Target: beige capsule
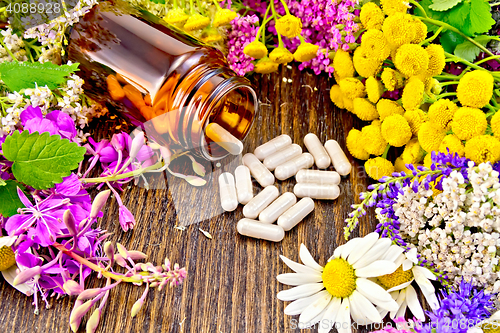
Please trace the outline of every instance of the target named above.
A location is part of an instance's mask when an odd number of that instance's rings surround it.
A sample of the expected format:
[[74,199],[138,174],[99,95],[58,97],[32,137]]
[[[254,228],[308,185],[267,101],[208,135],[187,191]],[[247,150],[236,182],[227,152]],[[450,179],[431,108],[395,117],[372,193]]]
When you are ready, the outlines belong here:
[[281,165],[277,166],[274,172],[275,176],[280,180],[284,180],[289,178],[295,175],[299,170],[304,169],[310,168],[314,163],[314,159],[312,155],[308,153],[304,153]]
[[283,213],[278,219],[277,224],[282,227],[285,231],[289,231],[305,218],[309,214],[313,211],[315,207],[314,202],[310,197],[304,197],[290,208]]
[[274,201],[266,208],[259,214],[259,221],[271,224],[275,222],[278,218],[283,213],[297,202],[296,196],[291,192],[286,192],[279,197]]
[[325,147],[332,160],[334,168],[340,175],[344,176],[348,175],[351,171],[352,167],[347,157],[337,141],[333,140],[329,140],[325,143]]
[[238,207],[238,202],[235,184],[235,180],[233,175],[228,172],[223,172],[219,177],[219,188],[221,204],[222,208],[226,211],[233,211]]
[[263,160],[267,157],[273,154],[287,146],[292,144],[292,139],[287,134],[283,134],[261,145],[255,149],[254,154],[259,160]]
[[285,234],[283,228],[277,225],[271,224],[262,223],[248,218],[244,218],[237,222],[237,230],[240,234],[245,236],[277,242],[281,241],[284,237]]
[[275,179],[273,174],[266,168],[254,154],[248,153],[243,156],[242,160],[244,165],[248,167],[252,175],[262,187],[265,187],[274,184]]
[[235,176],[236,190],[239,203],[246,204],[254,197],[253,192],[253,187],[249,168],[243,165],[239,165],[235,170]]
[[325,169],[329,167],[331,163],[330,157],[317,136],[312,133],[308,133],[304,138],[304,143],[309,152],[311,153],[314,158],[315,163],[317,167],[321,169]]
[[329,185],[309,183],[297,183],[294,187],[294,194],[298,197],[309,197],[315,199],[333,200],[337,198],[340,194],[340,190],[339,186],[335,185]]
[[303,170],[299,170],[295,176],[297,183],[310,183],[327,184],[338,185],[340,182],[340,176],[337,172],[333,171],[326,171],[306,169],[301,169]]
[[239,155],[243,150],[243,146],[242,142],[235,137],[228,131],[220,125],[216,123],[211,123],[206,126],[205,132],[206,136],[223,148],[231,154],[234,155]]
[[263,162],[264,165],[268,170],[272,171],[278,166],[298,156],[302,153],[302,148],[296,144],[292,144],[265,158]]
[[253,219],[257,218],[261,212],[279,196],[279,189],[275,186],[271,185],[266,187],[252,199],[243,207],[243,215],[248,218]]

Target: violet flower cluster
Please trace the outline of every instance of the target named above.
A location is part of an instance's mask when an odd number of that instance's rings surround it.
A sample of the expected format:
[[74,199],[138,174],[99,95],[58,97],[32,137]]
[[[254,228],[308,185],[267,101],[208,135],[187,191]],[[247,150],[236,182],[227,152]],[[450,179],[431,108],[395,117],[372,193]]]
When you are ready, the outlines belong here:
[[227,38],[227,42],[228,52],[227,59],[231,69],[233,69],[237,74],[242,76],[249,72],[253,71],[254,65],[252,62],[254,58],[247,56],[243,51],[246,46],[254,40],[258,30],[258,26],[257,25],[259,21],[257,15],[240,16],[239,16],[231,21],[231,28],[228,33]]

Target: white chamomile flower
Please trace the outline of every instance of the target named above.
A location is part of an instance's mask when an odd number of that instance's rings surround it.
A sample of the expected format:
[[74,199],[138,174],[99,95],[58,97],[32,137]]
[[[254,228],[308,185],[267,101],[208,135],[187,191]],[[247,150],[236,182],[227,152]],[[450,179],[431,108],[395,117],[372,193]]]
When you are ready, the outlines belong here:
[[488,319],[483,320],[474,326],[469,328],[468,327],[467,333],[496,333],[500,331],[500,311],[497,311],[491,315]]
[[[394,262],[397,268],[393,273],[377,277],[379,283],[386,288],[398,305],[398,310],[390,312],[390,318],[392,319],[403,316],[408,308],[410,309],[415,318],[424,321],[425,315],[414,288],[411,284],[414,280],[420,288],[425,298],[432,309],[437,309],[439,305],[437,298],[435,294],[435,289],[430,280],[436,280],[436,276],[428,269],[417,265],[418,261],[416,256],[417,252],[416,247],[405,253],[403,248],[393,244],[382,257],[382,259]],[[378,308],[384,318],[388,311],[378,307]]]
[[16,289],[29,296],[33,293],[34,288],[33,283],[30,282],[14,285],[14,280],[18,274],[18,266],[15,260],[15,255],[11,248],[17,239],[17,237],[4,236],[0,236],[0,270],[5,280]]
[[281,256],[285,264],[296,272],[278,275],[277,280],[282,283],[296,287],[278,293],[277,297],[284,301],[293,301],[283,311],[288,315],[300,315],[298,324],[308,326],[320,322],[318,333],[329,332],[331,328],[335,326],[339,333],[351,332],[351,318],[359,324],[364,325],[382,321],[382,317],[375,305],[390,311],[396,311],[399,307],[386,290],[369,279],[394,272],[397,267],[394,262],[380,259],[391,245],[391,240],[387,238],[380,238],[374,231],[363,238],[355,238],[335,250],[325,267],[320,266],[313,258],[305,246],[301,244],[299,255],[303,265]]

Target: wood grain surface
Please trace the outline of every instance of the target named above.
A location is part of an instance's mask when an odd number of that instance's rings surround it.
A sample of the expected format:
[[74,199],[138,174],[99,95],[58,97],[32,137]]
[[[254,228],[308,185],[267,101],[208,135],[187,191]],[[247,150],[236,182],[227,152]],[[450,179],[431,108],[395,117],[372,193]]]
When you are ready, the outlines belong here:
[[[337,246],[345,243],[343,235],[344,220],[360,192],[366,189],[368,180],[359,163],[351,158],[353,172],[342,180],[340,197],[334,201],[316,201],[315,211],[296,227],[287,233],[282,243],[274,243],[240,236],[236,230],[236,223],[242,216],[242,206],[232,213],[221,213],[218,197],[217,178],[221,171],[233,170],[239,163],[240,158],[220,162],[222,166],[212,165],[212,177],[204,190],[198,191],[183,181],[158,174],[149,180],[156,189],[147,190],[140,186],[130,186],[124,192],[121,198],[138,220],[135,229],[126,233],[122,232],[118,220],[118,206],[115,199],[109,201],[99,225],[113,233],[111,240],[120,242],[130,249],[136,249],[147,253],[151,262],[160,264],[166,256],[187,269],[188,275],[184,283],[178,288],[150,292],[143,308],[136,318],[130,318],[131,307],[144,291],[144,287],[124,284],[113,289],[97,332],[171,332],[218,333],[316,332],[316,329],[306,330],[293,329],[293,319],[298,320],[298,316],[285,316],[283,312],[288,302],[279,301],[276,297],[277,292],[290,287],[279,284],[276,279],[277,274],[292,272],[279,259],[280,254],[298,262],[299,244],[304,243],[318,262],[323,266]],[[329,88],[333,81],[325,75],[317,76],[308,72],[299,72],[296,66],[290,67],[282,66],[279,72],[269,75],[255,75],[251,77],[263,106],[245,143],[245,152],[251,152],[259,145],[285,132],[304,149],[303,138],[309,132],[316,133],[322,142],[335,138],[344,148],[346,134],[353,126],[360,128],[361,123],[353,115],[335,108],[329,98]],[[39,316],[33,313],[32,298],[22,295],[0,278],[0,327],[3,332],[69,332],[69,316],[75,297],[50,300],[51,309],[42,307]],[[93,136],[97,138],[110,137],[121,118],[112,117],[93,122]],[[370,213],[353,235],[364,235],[373,230],[376,222]],[[276,182],[281,192],[292,190],[295,180]],[[105,281],[97,279],[95,275],[89,281],[89,286],[103,286]],[[208,231],[214,239],[206,238],[198,228]],[[174,228],[181,224],[188,225],[184,231]],[[260,187],[255,182],[255,191],[260,191]]]

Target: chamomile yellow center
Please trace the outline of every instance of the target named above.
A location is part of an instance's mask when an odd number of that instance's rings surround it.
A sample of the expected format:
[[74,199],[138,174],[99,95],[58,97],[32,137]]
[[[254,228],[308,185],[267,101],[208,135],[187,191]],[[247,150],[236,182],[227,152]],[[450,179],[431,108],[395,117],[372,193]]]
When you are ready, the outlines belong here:
[[411,270],[403,271],[402,266],[399,266],[394,273],[389,274],[378,277],[379,282],[385,287],[388,289],[395,287],[407,282],[411,281],[413,278],[413,274]]
[[500,333],[500,321],[493,320],[491,321],[488,320],[483,324],[481,326],[483,333]]
[[333,296],[338,298],[342,298],[349,297],[354,291],[356,287],[356,277],[354,272],[354,268],[345,260],[341,258],[336,258],[327,263],[323,271],[322,275],[323,283],[327,291]]
[[6,270],[15,264],[15,255],[11,247],[5,246],[4,246],[0,248],[0,271]]

